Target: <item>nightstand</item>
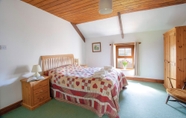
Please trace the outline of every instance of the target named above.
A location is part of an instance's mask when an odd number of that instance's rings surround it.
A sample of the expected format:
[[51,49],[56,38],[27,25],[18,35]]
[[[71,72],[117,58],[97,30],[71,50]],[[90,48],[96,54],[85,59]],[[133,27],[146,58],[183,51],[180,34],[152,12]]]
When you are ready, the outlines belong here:
[[44,76],[44,78],[45,79],[36,81],[28,82],[27,81],[28,78],[27,78],[20,80],[22,85],[22,98],[23,100],[22,105],[26,107],[31,110],[35,109],[36,108],[45,103],[51,99],[50,96],[49,79],[51,79],[47,76]]

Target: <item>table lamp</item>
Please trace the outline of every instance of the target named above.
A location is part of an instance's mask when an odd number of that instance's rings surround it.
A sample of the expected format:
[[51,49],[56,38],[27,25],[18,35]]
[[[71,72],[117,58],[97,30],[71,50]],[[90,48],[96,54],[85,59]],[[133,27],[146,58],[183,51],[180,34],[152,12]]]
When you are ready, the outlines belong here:
[[35,75],[33,76],[38,77],[41,75],[38,73],[42,71],[40,65],[33,65],[32,72],[35,72]]

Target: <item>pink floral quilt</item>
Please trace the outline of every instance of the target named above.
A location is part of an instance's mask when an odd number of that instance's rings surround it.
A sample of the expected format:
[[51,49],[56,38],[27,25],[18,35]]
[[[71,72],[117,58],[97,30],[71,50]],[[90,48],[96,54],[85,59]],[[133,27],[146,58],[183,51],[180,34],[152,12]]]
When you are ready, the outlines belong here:
[[115,69],[105,70],[101,77],[95,77],[94,74],[95,72],[99,72],[99,71],[104,69],[102,68],[84,67],[72,65],[67,65],[69,66],[58,67],[60,68],[54,69],[49,71],[49,76],[52,76],[51,83],[51,88],[53,92],[53,96],[54,98],[59,100],[68,102],[81,106],[90,110],[94,112],[100,117],[104,114],[106,114],[111,118],[119,118],[118,112],[119,110],[119,94],[123,87],[127,86],[127,81],[123,72],[119,70]]

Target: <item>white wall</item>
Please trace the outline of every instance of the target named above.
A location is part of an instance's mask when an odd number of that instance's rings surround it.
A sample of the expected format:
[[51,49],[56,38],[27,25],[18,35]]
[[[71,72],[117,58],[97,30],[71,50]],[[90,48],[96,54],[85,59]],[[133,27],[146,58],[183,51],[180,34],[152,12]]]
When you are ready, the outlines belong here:
[[185,26],[186,24],[186,20],[185,23],[182,25]]
[[[139,46],[139,76],[144,77],[148,77],[158,79],[163,79],[164,77],[164,65],[163,61],[164,56],[163,52],[163,33],[167,32],[164,29],[163,31],[159,31],[145,32],[139,33],[125,34],[123,40],[120,35],[105,37],[96,38],[88,39],[86,41],[86,62],[88,66],[98,66],[111,65],[111,47],[108,45],[114,43],[128,42],[132,42],[137,41],[142,43]],[[101,52],[93,53],[92,50],[92,43],[94,42],[101,42]]]
[[69,22],[48,13],[30,5],[19,0],[0,0],[0,45],[6,45],[7,49],[5,50],[0,50],[0,109],[5,107],[18,101],[22,100],[21,85],[20,80],[24,76],[29,76],[33,64],[39,64],[41,54],[42,55],[59,54],[70,53],[74,54],[75,57],[80,59],[80,63],[85,63],[85,54],[84,47],[85,49],[85,44],[76,32]]

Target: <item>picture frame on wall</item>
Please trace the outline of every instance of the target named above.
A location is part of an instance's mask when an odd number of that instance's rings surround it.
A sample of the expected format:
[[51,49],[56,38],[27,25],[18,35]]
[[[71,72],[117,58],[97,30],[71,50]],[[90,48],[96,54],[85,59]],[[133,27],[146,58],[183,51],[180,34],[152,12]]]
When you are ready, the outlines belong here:
[[101,42],[95,42],[93,43],[92,44],[92,52],[101,52]]

